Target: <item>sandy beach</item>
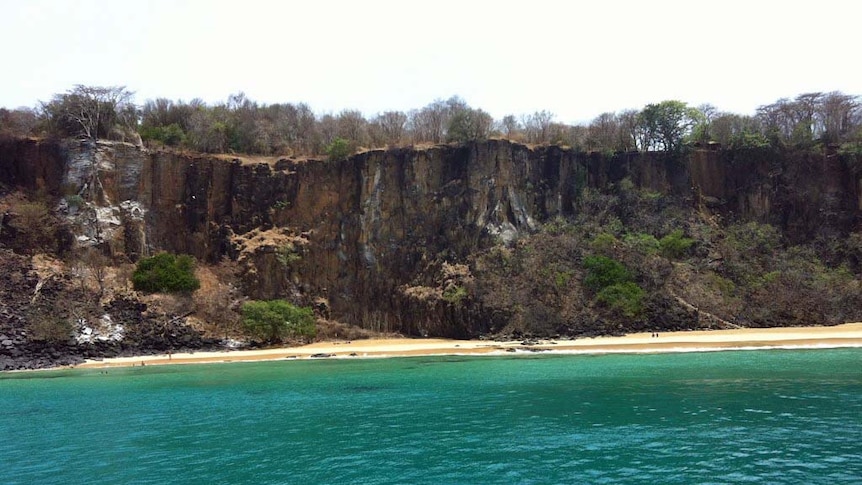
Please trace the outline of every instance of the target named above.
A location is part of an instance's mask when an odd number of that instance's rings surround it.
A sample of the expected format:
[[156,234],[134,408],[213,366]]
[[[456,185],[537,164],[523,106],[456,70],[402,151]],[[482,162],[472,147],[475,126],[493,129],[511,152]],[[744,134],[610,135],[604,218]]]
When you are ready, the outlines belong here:
[[267,349],[167,354],[135,357],[127,357],[88,361],[74,367],[79,368],[99,368],[153,365],[256,361],[290,359],[351,358],[447,355],[491,355],[542,352],[597,354],[606,353],[634,353],[679,352],[774,348],[862,347],[862,322],[826,327],[805,327],[669,332],[654,337],[649,333],[639,333],[616,337],[604,337],[573,339],[542,340],[526,345],[520,341],[460,340],[440,339],[414,339],[402,338],[320,342],[303,346]]

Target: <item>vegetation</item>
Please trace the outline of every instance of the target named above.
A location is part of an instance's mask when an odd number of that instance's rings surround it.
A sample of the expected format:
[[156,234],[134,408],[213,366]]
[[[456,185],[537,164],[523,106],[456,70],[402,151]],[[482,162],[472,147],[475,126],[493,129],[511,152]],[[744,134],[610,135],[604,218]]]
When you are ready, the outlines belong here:
[[350,156],[354,151],[347,139],[336,137],[326,148],[326,153],[330,160],[337,161],[343,160]]
[[596,300],[614,310],[620,312],[623,316],[631,318],[640,315],[643,309],[642,303],[644,295],[644,291],[636,283],[628,282],[614,284],[601,289],[596,296]]
[[[410,287],[433,289],[434,301],[460,319],[486,322],[495,330],[548,335],[609,332],[658,325],[692,328],[705,324],[698,319],[701,312],[743,326],[832,323],[858,318],[862,302],[862,235],[826,233],[795,238],[768,224],[716,218],[711,206],[693,211],[691,202],[638,188],[629,177],[604,187],[586,187],[586,173],[574,183],[571,216],[554,218],[532,235],[522,231],[515,240],[479,248],[466,247],[421,255],[425,270],[420,270]],[[727,163],[768,159],[777,171],[784,155],[826,152],[853,175],[862,172],[862,109],[859,97],[840,93],[807,93],[760,107],[753,116],[724,113],[709,105],[693,107],[674,99],[616,113],[604,113],[582,126],[557,122],[553,113],[544,110],[518,116],[511,114],[497,120],[459,98],[439,99],[410,112],[388,111],[368,117],[355,110],[320,115],[304,104],[260,104],[239,92],[216,104],[155,99],[136,106],[131,92],[122,87],[77,86],[32,109],[0,110],[0,136],[70,136],[88,139],[132,140],[137,132],[148,146],[168,146],[200,151],[288,155],[326,155],[332,160],[343,160],[362,148],[425,143],[462,143],[496,137],[532,144],[561,144],[606,155],[631,150],[675,153],[712,143],[736,149]],[[57,203],[36,198],[4,207],[3,244],[21,253],[60,252],[61,221],[51,210]],[[312,310],[276,300],[248,302],[241,307],[243,330],[256,338],[271,341],[315,335]],[[191,292],[198,288],[192,257],[161,254],[140,260],[131,278],[135,288],[147,292]],[[231,284],[211,284],[209,296],[199,301],[196,316],[212,320],[231,315],[223,334],[240,330],[241,277],[234,275]],[[89,286],[100,301],[109,277],[102,254],[92,251],[80,256],[81,273],[95,279]],[[70,319],[53,319],[41,314],[31,318],[32,332],[47,339],[64,339]],[[276,250],[280,265],[293,266],[307,253],[290,243]],[[86,206],[75,188],[65,196],[68,206]],[[287,209],[287,200],[270,201],[274,210]],[[429,268],[440,268],[437,281]],[[803,210],[794,198],[792,210]]]
[[308,104],[279,103],[267,105],[250,100],[243,92],[229,95],[225,102],[209,105],[196,98],[188,102],[159,98],[133,104],[133,93],[122,86],[106,87],[79,85],[34,108],[0,109],[0,136],[50,135],[133,140],[136,131],[147,144],[181,147],[203,152],[293,155],[327,155],[334,160],[345,158],[361,147],[380,147],[421,143],[465,142],[500,137],[526,143],[567,145],[579,150],[609,153],[632,150],[678,152],[696,143],[715,143],[732,148],[814,148],[832,145],[851,153],[862,143],[862,109],[859,97],[838,92],[803,93],[793,99],[783,98],[759,108],[754,116],[722,112],[709,104],[693,107],[679,100],[666,100],[635,109],[604,113],[585,125],[571,125],[555,121],[553,112],[544,110],[518,116],[511,114],[496,120],[481,109],[471,107],[457,95],[446,100],[436,99],[424,107],[406,112],[389,110],[367,118],[359,111],[346,109],[336,114],[316,114]]
[[133,285],[135,290],[151,293],[187,293],[195,291],[200,287],[200,283],[194,274],[195,265],[193,257],[186,255],[177,255],[166,253],[161,253],[156,256],[140,259],[132,276]]
[[587,272],[584,282],[585,286],[595,291],[599,291],[610,286],[616,285],[629,282],[632,278],[630,272],[619,262],[604,256],[590,256],[584,259],[584,266]]
[[658,241],[658,245],[663,256],[670,259],[677,259],[683,256],[688,249],[694,244],[694,240],[683,236],[683,231],[678,228]]
[[242,319],[243,327],[250,336],[271,343],[277,343],[289,338],[313,338],[316,333],[315,320],[311,308],[295,306],[284,300],[271,300],[269,301],[247,301],[242,306]]

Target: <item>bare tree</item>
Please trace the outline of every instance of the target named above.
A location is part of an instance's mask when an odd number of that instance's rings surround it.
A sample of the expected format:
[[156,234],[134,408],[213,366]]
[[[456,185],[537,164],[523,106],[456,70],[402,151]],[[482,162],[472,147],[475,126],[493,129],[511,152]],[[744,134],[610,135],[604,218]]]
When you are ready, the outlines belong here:
[[387,111],[376,116],[371,124],[371,129],[374,133],[373,140],[374,144],[378,146],[389,145],[396,145],[401,143],[404,136],[408,118],[406,114],[400,111]]
[[522,123],[528,143],[534,143],[541,144],[549,142],[549,129],[554,117],[553,113],[543,110],[522,117]]
[[497,125],[496,129],[505,137],[512,140],[519,140],[522,136],[522,128],[518,120],[515,116],[510,114],[503,117]]
[[359,110],[344,110],[338,114],[336,121],[336,130],[337,136],[351,141],[357,146],[368,146],[370,141],[368,134],[368,122]]
[[832,143],[843,141],[858,126],[860,110],[859,98],[838,92],[831,92],[822,96],[817,111],[817,126],[816,130],[823,140]]
[[137,122],[136,109],[132,101],[133,93],[122,86],[107,87],[77,85],[65,94],[57,94],[49,103],[42,103],[42,112],[52,126],[65,135],[79,135],[90,139],[109,138],[117,126],[123,130],[135,130]]
[[449,108],[446,103],[439,99],[434,101],[420,110],[411,112],[409,116],[409,125],[415,142],[423,142],[440,143],[444,140],[446,127],[448,120],[448,116]]
[[613,150],[617,148],[616,144],[618,140],[619,123],[615,114],[610,112],[606,112],[601,114],[592,121],[588,127],[587,150]]
[[0,136],[23,137],[33,134],[38,123],[38,117],[33,109],[22,107],[14,110],[9,110],[4,108],[0,108]]

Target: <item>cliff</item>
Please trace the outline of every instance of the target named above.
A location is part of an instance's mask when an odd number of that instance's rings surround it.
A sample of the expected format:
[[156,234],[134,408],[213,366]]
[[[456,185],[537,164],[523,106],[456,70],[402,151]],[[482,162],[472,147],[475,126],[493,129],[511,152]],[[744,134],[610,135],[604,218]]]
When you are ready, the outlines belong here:
[[[0,141],[0,185],[47,192],[60,201],[57,209],[67,217],[79,244],[92,244],[131,260],[163,250],[189,254],[212,264],[224,258],[242,261],[245,294],[256,299],[283,298],[314,305],[329,317],[375,330],[461,337],[499,330],[507,323],[477,299],[442,298],[446,289],[464,285],[473,275],[453,268],[491,247],[506,247],[555,218],[575,219],[584,211],[584,191],[608,192],[629,180],[637,190],[658,195],[693,217],[768,223],[780,229],[793,244],[840,238],[862,228],[862,175],[850,162],[834,154],[789,153],[767,150],[727,151],[697,150],[677,159],[660,153],[584,154],[554,146],[533,148],[497,139],[460,146],[441,145],[422,149],[407,148],[368,151],[341,161],[280,159],[271,163],[247,163],[238,159],[142,149],[128,144],[18,140]],[[62,200],[71,194],[81,195],[88,204],[79,210]]]

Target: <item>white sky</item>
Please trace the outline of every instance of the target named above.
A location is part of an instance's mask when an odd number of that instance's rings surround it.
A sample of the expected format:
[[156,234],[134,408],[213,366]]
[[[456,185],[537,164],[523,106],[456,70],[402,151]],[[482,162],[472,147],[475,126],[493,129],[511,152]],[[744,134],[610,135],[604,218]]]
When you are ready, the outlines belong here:
[[785,1],[622,1],[618,0],[489,2],[437,0],[418,1],[242,0],[0,0],[0,107],[31,106],[77,84],[124,85],[136,93],[136,102],[157,97],[188,100],[197,96],[212,104],[240,90],[259,102],[307,102],[316,112],[337,112],[346,108],[359,109],[367,116],[390,109],[405,110],[422,107],[435,99],[458,95],[497,118],[548,109],[562,122],[586,122],[602,112],[642,107],[648,103],[677,98],[693,105],[709,102],[726,111],[752,115],[757,106],[806,92],[839,90],[849,94],[862,94],[862,2],[851,0]]

